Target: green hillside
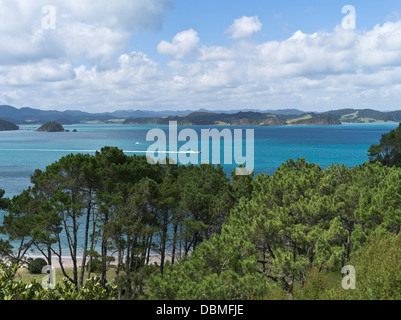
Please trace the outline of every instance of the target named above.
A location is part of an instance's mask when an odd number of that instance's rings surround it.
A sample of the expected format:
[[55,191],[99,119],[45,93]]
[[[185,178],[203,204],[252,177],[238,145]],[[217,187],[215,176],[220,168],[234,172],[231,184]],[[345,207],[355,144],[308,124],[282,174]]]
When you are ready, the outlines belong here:
[[340,110],[331,111],[324,113],[324,114],[337,119],[344,123],[368,123],[391,122],[401,122],[401,111],[382,112],[380,111],[369,109],[358,110],[354,109],[344,109]]
[[176,121],[180,125],[225,125],[258,126],[274,126],[297,125],[337,125],[341,124],[340,121],[328,115],[321,115],[312,113],[303,116],[295,115],[279,115],[267,113],[253,112],[241,112],[234,114],[199,112],[194,112],[184,116],[176,116],[160,118],[136,118],[128,119],[123,123],[127,124],[142,125],[167,125],[172,121]]
[[0,131],[4,131],[19,130],[19,127],[13,123],[11,122],[0,119]]

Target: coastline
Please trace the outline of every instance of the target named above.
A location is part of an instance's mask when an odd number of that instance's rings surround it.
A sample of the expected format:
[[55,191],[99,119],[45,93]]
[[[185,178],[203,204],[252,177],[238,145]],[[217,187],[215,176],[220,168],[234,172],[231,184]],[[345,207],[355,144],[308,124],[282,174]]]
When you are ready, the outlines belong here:
[[[65,269],[73,268],[73,261],[71,257],[69,256],[64,256],[61,258],[63,266]],[[161,256],[158,254],[154,254],[149,256],[149,265],[155,264],[159,265],[161,260]],[[58,257],[52,257],[52,266],[53,266],[57,269],[61,269],[60,263]],[[82,263],[82,257],[78,257],[77,260],[77,265],[79,269]],[[171,254],[166,254],[165,259],[166,260],[171,261]],[[44,258],[43,256],[39,256],[39,255],[35,256],[33,255],[28,257],[29,258]],[[116,265],[116,262],[111,262],[111,265]]]

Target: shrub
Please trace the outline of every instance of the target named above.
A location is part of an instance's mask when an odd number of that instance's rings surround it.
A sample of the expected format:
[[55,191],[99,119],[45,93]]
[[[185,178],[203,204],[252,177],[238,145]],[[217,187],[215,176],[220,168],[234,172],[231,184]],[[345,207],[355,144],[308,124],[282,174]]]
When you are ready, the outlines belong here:
[[350,263],[355,266],[356,272],[356,290],[341,290],[340,299],[365,300],[401,300],[401,234],[397,235],[388,235],[384,236],[376,235],[370,238],[368,243],[363,249],[359,257]]
[[42,258],[38,258],[34,259],[30,258],[28,261],[28,270],[30,274],[41,274],[42,270],[43,267],[47,265],[48,265],[47,261]]
[[[90,272],[93,273],[101,273],[102,271],[102,261],[100,259],[96,258],[92,258],[91,262],[90,263]],[[89,262],[86,266],[87,271],[89,268]]]

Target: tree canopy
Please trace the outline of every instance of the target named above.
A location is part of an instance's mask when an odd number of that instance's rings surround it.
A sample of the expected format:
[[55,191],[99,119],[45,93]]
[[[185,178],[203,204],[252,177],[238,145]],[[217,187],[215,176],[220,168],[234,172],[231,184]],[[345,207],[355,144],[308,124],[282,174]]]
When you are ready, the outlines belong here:
[[[0,189],[0,206],[5,212],[0,232],[9,239],[0,241],[0,253],[3,265],[0,282],[4,284],[0,297],[13,299],[60,298],[64,294],[68,297],[79,299],[103,297],[117,299],[150,299],[219,300],[287,298],[296,299],[360,299],[397,298],[400,280],[398,259],[401,224],[401,169],[396,164],[397,138],[391,138],[393,145],[388,157],[382,154],[372,161],[352,168],[334,164],[327,168],[299,159],[286,161],[272,175],[228,176],[221,166],[205,164],[198,166],[183,166],[167,162],[151,164],[142,156],[129,156],[117,148],[105,147],[94,155],[71,153],[42,170],[36,170],[31,178],[32,186],[11,199],[4,199],[4,191]],[[53,257],[58,259],[65,280],[52,295],[40,291],[38,284],[28,287],[15,280],[16,268],[29,264],[28,253],[32,250],[38,251],[51,265]],[[353,264],[361,277],[368,280],[350,295],[329,285],[329,277],[341,274],[342,267]],[[66,255],[70,256],[73,262],[72,273],[67,272],[62,257]],[[159,257],[156,265],[150,263],[153,254]],[[400,128],[389,136],[398,136]]]
[[380,162],[385,165],[390,166],[394,166],[401,167],[401,124],[395,129],[388,133],[383,134],[380,140],[380,144],[374,144],[369,148],[368,153],[371,162]]
[[335,165],[323,170],[320,166],[308,163],[303,159],[286,161],[272,176],[260,174],[252,182],[253,190],[249,199],[242,198],[232,210],[229,218],[223,225],[221,233],[202,245],[194,251],[189,260],[170,267],[164,277],[156,275],[151,279],[150,287],[153,298],[164,299],[227,299],[262,298],[271,290],[278,288],[293,297],[296,288],[303,287],[308,279],[311,270],[334,272],[340,273],[341,269],[361,253],[369,237],[396,234],[400,232],[401,215],[399,198],[401,194],[401,171],[396,168],[389,168],[378,163],[349,168],[342,165]]

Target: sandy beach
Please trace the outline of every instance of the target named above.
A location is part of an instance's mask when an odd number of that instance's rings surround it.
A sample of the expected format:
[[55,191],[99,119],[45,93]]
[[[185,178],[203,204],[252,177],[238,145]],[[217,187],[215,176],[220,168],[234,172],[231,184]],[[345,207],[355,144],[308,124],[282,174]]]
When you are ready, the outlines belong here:
[[[62,263],[65,269],[66,268],[73,268],[73,262],[71,257],[62,257]],[[151,255],[149,260],[149,264],[156,264],[154,263],[160,264],[161,260],[160,255]],[[53,266],[57,269],[61,268],[60,264],[59,259],[58,257],[52,257],[52,266]],[[82,263],[82,257],[78,257],[77,260],[78,267],[80,267]],[[165,259],[171,261],[171,255],[166,255]],[[38,258],[38,256],[33,256],[30,258]],[[110,264],[115,264],[115,261]],[[88,263],[88,258],[87,261]]]

